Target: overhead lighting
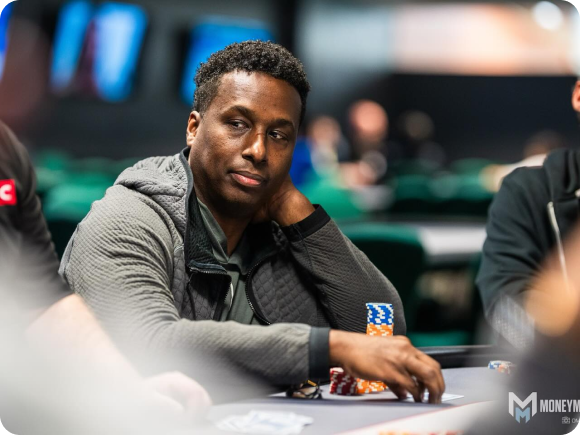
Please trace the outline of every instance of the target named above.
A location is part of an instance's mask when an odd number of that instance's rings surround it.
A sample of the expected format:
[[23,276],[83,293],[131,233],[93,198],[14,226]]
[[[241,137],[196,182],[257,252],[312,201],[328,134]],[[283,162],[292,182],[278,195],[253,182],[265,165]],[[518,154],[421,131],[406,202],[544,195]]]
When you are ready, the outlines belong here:
[[552,2],[546,1],[541,1],[534,6],[533,11],[534,20],[535,19],[539,26],[547,30],[554,31],[559,29],[562,25],[564,21],[564,17],[562,12],[560,8]]

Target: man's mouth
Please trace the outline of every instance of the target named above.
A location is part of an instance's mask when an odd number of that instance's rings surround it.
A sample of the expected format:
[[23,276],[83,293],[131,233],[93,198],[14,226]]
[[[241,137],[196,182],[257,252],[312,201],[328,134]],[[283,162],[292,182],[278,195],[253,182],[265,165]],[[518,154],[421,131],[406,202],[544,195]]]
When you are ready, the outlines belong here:
[[262,176],[248,172],[242,171],[232,172],[232,178],[240,184],[247,187],[257,187],[263,185],[265,180]]

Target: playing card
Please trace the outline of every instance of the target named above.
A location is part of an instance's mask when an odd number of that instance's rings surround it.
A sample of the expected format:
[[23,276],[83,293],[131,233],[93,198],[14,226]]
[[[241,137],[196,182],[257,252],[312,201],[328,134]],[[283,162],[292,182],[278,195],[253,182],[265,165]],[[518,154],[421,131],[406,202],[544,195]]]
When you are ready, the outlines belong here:
[[303,416],[292,413],[284,412],[270,412],[254,410],[245,415],[236,415],[230,416],[218,422],[216,425],[220,430],[231,431],[241,433],[280,435],[292,435],[299,434],[306,425],[312,424],[313,420],[311,417]]

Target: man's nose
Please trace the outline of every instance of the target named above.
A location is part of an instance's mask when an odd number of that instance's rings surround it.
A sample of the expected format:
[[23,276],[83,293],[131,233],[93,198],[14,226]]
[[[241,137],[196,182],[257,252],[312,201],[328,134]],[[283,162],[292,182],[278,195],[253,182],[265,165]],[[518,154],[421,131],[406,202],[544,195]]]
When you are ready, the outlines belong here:
[[266,136],[265,134],[255,134],[247,145],[242,154],[244,158],[251,160],[256,164],[265,162],[267,159]]

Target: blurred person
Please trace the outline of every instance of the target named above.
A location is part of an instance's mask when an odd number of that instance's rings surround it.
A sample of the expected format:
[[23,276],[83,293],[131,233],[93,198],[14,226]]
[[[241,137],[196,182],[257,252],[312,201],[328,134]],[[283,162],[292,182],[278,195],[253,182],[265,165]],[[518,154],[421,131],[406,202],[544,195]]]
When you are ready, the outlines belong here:
[[49,81],[48,74],[50,70],[50,41],[37,24],[25,17],[34,7],[37,11],[39,6],[34,4],[36,0],[23,2],[16,0],[13,4],[15,11],[11,18],[7,38],[9,42],[6,46],[3,74],[0,83],[0,119],[17,129],[26,127],[30,128],[31,120],[35,120],[34,125],[41,124],[48,112],[46,105],[47,85]]
[[391,150],[387,141],[389,130],[389,118],[384,108],[376,102],[369,100],[358,100],[349,107],[348,118],[350,132],[351,154],[349,163],[342,163],[341,168],[342,176],[346,185],[350,187],[366,186],[376,184],[384,180],[387,173],[388,163],[396,153],[396,149]]
[[418,110],[413,110],[403,113],[400,117],[397,124],[403,141],[403,145],[390,145],[391,154],[396,153],[396,156],[391,156],[391,160],[397,160],[405,159],[409,160],[416,159],[426,161],[437,167],[442,167],[446,161],[446,156],[442,146],[433,141],[435,126],[431,117],[425,112]]
[[349,146],[343,134],[339,123],[335,118],[325,115],[320,115],[313,119],[308,126],[307,131],[307,136],[309,141],[313,164],[314,168],[319,175],[326,175],[335,171],[338,167],[338,163],[348,159],[349,151]]
[[[580,394],[580,307],[580,269],[571,266],[565,276],[562,272],[560,257],[563,252],[568,264],[578,264],[580,260],[580,228],[576,224],[563,246],[562,251],[553,250],[543,263],[541,270],[531,279],[529,287],[534,289],[525,293],[522,298],[522,307],[534,324],[535,341],[531,347],[522,352],[511,376],[500,375],[504,380],[504,394],[498,394],[490,413],[477,422],[467,434],[559,434],[571,432],[578,425]],[[525,400],[532,392],[536,394],[537,413],[529,415],[529,420],[519,421],[509,413],[509,393],[514,393],[521,400]],[[564,400],[566,409],[543,411],[540,401],[553,401],[561,404]]]
[[523,167],[527,167],[542,166],[548,155],[553,151],[567,147],[565,140],[559,133],[550,130],[546,130],[537,133],[528,139],[524,147],[523,156],[523,160],[513,164],[505,165],[491,165],[483,169],[481,174],[484,182],[488,190],[496,192],[498,191],[504,178],[518,168]]
[[405,333],[405,320],[399,296],[387,278],[343,235],[321,206],[314,206],[293,186],[289,173],[297,133],[304,116],[310,86],[300,61],[280,45],[257,40],[233,44],[215,53],[197,70],[194,106],[186,130],[187,147],[178,155],[145,159],[123,172],[103,200],[96,202],[71,239],[61,263],[61,272],[74,291],[83,296],[123,349],[138,343],[150,354],[184,353],[180,369],[191,371],[189,360],[201,354],[224,373],[234,367],[275,385],[295,384],[310,378],[327,378],[330,366],[340,366],[355,376],[386,381],[398,397],[405,398],[408,391],[419,402],[426,387],[430,402],[439,403],[445,387],[438,363],[413,347],[405,336],[382,338],[366,336],[366,301],[393,303],[396,335]]
[[524,160],[538,156],[545,156],[558,149],[566,148],[566,142],[563,136],[554,131],[548,130],[544,130],[535,134],[529,138],[525,145],[523,154]]
[[[330,179],[331,183],[340,182],[337,178],[340,154],[349,153],[349,145],[345,140],[338,121],[329,116],[321,115],[314,118],[308,125],[306,129],[306,136],[297,139],[290,174],[293,182],[297,188],[304,186],[308,187],[322,179]],[[308,156],[308,166],[304,156],[307,152]],[[297,183],[298,179],[302,183]]]
[[[21,406],[27,409],[32,408],[39,414],[51,407],[59,415],[46,418],[53,421],[65,420],[66,410],[64,404],[69,404],[73,397],[64,393],[71,385],[59,378],[54,379],[56,368],[46,369],[50,359],[57,366],[80,371],[70,378],[78,376],[89,384],[93,378],[103,377],[103,382],[120,383],[125,387],[115,393],[142,396],[139,400],[149,402],[153,411],[170,411],[169,417],[174,418],[184,411],[188,413],[200,412],[209,405],[209,397],[200,385],[179,373],[167,373],[145,381],[117,350],[80,297],[71,293],[58,274],[58,261],[41,209],[40,201],[35,192],[36,182],[34,171],[26,150],[6,125],[0,122],[0,274],[2,278],[0,288],[0,340],[4,353],[0,371],[1,399],[0,414],[5,425],[14,425],[15,433],[21,434],[20,428],[26,418],[26,413],[14,422],[14,416],[22,411],[16,406],[8,406],[17,398],[21,398]],[[85,397],[96,391],[81,388],[73,393]],[[49,398],[33,380],[52,388]],[[56,399],[62,403],[60,408],[48,404]],[[34,408],[28,402],[32,396],[38,407]],[[59,428],[66,432],[68,426],[61,421]],[[42,427],[47,421],[40,418],[36,423]],[[46,432],[52,429],[49,424],[43,428]],[[41,397],[46,402],[37,403]]]
[[[580,152],[576,150],[557,150],[549,155],[541,166],[518,168],[505,178],[490,208],[487,226],[487,237],[483,249],[482,263],[477,278],[477,284],[482,298],[487,319],[498,332],[512,344],[519,347],[528,347],[533,341],[533,322],[522,308],[522,302],[527,295],[534,292],[533,282],[548,254],[554,249],[558,250],[561,270],[565,277],[574,266],[569,262],[563,250],[563,241],[578,222],[580,190]],[[572,97],[572,108],[580,113],[580,79],[575,86]]]
[[292,161],[292,165],[290,169],[290,176],[294,185],[299,188],[308,183],[312,177],[314,171],[311,153],[307,139],[304,137],[299,137],[297,139]]

